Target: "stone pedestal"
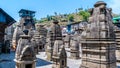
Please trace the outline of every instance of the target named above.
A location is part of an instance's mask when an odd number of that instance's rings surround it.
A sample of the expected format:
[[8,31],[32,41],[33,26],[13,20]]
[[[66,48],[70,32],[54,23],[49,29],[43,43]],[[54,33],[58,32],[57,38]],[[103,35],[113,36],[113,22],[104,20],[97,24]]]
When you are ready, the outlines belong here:
[[73,59],[80,59],[79,55],[79,51],[70,51],[71,55],[70,58]]
[[52,47],[47,47],[46,52],[47,56],[47,60],[52,61],[52,59],[53,49],[50,48]]
[[67,66],[67,60],[61,59],[58,57],[53,57],[54,59],[53,60],[57,62],[53,62],[52,68],[70,68],[68,67]]
[[16,68],[36,68],[36,61],[35,60],[33,61],[21,61],[15,60],[16,64]]
[[112,41],[100,40],[98,41],[93,39],[91,40],[87,40],[83,42],[82,43],[82,66],[79,68],[116,68],[116,64],[115,49],[116,49],[115,45],[116,43],[111,40]]

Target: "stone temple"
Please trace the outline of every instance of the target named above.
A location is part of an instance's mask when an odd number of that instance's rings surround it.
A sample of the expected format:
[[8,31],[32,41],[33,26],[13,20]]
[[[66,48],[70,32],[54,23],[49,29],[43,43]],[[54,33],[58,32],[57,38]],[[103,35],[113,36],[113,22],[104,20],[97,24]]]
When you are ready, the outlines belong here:
[[16,64],[16,68],[35,68],[36,66],[36,61],[35,63],[36,59],[36,58],[35,54],[34,49],[31,42],[30,41],[30,36],[25,34],[26,35],[22,35],[19,37],[21,37],[18,42],[18,45],[16,51],[15,60]]
[[62,34],[60,25],[59,24],[58,25],[59,21],[55,20],[53,21],[53,25],[51,25],[51,29],[49,33],[48,31],[48,37],[47,35],[48,39],[46,40],[50,40],[46,43],[49,44],[45,47],[48,48],[46,50],[47,54],[47,58],[48,60],[52,60],[53,50],[55,40],[59,40],[62,45],[63,43],[62,38]]
[[89,10],[91,14],[91,17],[89,19],[90,25],[89,23],[86,31],[85,29],[86,35],[86,36],[82,42],[81,44],[82,48],[82,64],[80,68],[116,68],[116,59],[115,55],[116,45],[115,39],[114,26],[112,23],[112,19],[111,10],[112,12],[111,8],[107,8],[106,5],[107,5],[106,3],[102,1],[99,1],[95,3],[94,8],[93,8]]
[[20,35],[21,35],[25,34],[22,32],[25,30],[29,30],[30,33],[31,31],[31,29],[35,29],[35,23],[33,19],[33,18],[35,15],[35,11],[28,10],[24,9],[22,9],[19,11],[19,15],[21,18],[19,24],[17,25],[17,29],[16,27],[13,35],[12,44],[12,46],[16,49],[18,42],[19,38],[20,40]]
[[[51,26],[51,27],[44,25],[40,23],[35,24],[34,20],[33,20],[35,15],[35,11],[33,11],[22,9],[19,12],[20,18],[21,16],[20,23],[16,27],[14,32],[12,46],[16,46],[16,51],[11,51],[10,54],[1,54],[0,55],[0,68],[120,68],[120,63],[117,63],[117,61],[120,61],[120,30],[118,26],[113,25],[112,19],[112,10],[113,9],[105,7],[108,5],[103,1],[99,1],[94,4],[94,8],[89,9],[90,15],[88,23],[84,22],[80,22],[81,26],[80,27],[78,23],[71,26],[77,30],[78,31],[74,31],[65,36],[64,33],[62,36],[62,27],[65,28],[63,27],[65,26],[60,26],[61,22],[62,21],[54,20]],[[3,39],[3,38],[5,34],[4,30],[3,30],[0,37],[1,37],[0,44],[0,53],[1,53],[1,47],[6,53],[8,48],[10,50],[9,44],[6,39]],[[8,16],[8,19],[14,22],[16,22],[12,18]],[[12,24],[12,22],[5,25],[7,26]],[[5,41],[6,46],[3,46],[4,43],[1,42]],[[2,30],[2,25],[6,24],[0,24],[1,28],[0,30]],[[81,23],[87,23],[84,25]],[[77,26],[78,28],[75,27]]]

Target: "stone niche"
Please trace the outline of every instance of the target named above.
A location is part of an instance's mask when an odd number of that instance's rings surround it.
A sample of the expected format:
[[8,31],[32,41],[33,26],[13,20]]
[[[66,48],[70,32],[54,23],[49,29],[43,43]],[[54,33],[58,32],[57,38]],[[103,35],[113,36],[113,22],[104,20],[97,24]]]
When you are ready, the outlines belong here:
[[36,63],[35,56],[33,55],[35,55],[30,47],[31,46],[26,46],[23,50],[20,56],[20,59],[14,61],[16,61],[16,68],[35,68],[36,67]]

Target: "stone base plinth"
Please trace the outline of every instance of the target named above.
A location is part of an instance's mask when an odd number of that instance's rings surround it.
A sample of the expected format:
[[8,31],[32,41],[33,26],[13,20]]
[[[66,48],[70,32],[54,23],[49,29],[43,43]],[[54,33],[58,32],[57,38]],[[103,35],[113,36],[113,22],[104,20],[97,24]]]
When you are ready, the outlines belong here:
[[14,60],[16,63],[16,68],[36,68],[36,61],[35,60],[33,61],[22,61]]
[[116,43],[115,42],[111,40],[112,41],[108,40],[104,40],[106,39],[102,40],[98,39],[100,40],[98,41],[94,39],[90,40],[89,40],[82,42],[81,47],[82,45],[82,63],[80,68],[116,68],[117,67],[116,64],[116,53],[115,55],[116,47]]
[[60,65],[58,64],[53,64],[52,68],[70,68],[68,67],[60,67]]
[[46,59],[49,61],[52,61],[52,53],[50,51],[46,51],[47,57]]
[[120,62],[120,50],[117,49],[116,52],[116,56],[117,62]]
[[71,55],[70,56],[71,59],[80,59],[79,52],[80,51],[70,51]]

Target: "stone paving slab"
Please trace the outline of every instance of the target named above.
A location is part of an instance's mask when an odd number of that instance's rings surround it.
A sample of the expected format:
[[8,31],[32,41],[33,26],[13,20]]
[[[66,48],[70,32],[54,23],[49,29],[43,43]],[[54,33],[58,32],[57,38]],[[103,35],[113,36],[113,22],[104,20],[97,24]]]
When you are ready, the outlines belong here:
[[[15,64],[14,60],[15,56],[15,52],[11,52],[10,54],[2,54],[0,55],[0,59],[3,59],[1,60],[0,61],[0,68],[15,68]],[[46,59],[47,57],[45,53],[46,52],[40,52],[37,56],[36,54],[37,59],[36,68],[52,68],[52,62],[51,61],[47,61]],[[81,64],[81,60],[79,59],[80,60],[76,60],[70,59],[68,58],[67,61],[67,66],[70,68],[79,68],[80,64]],[[67,52],[68,57],[71,56],[69,55],[71,54]],[[120,63],[116,65],[118,65],[118,68],[120,68]]]

